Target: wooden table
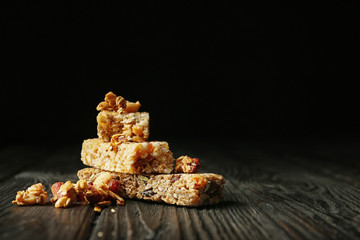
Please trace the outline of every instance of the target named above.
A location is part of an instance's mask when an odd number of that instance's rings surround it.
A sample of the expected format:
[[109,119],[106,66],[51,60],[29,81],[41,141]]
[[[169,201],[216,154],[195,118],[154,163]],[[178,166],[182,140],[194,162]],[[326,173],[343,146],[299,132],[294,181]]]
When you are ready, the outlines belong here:
[[352,141],[333,144],[313,143],[277,143],[269,142],[263,143],[235,142],[229,145],[223,142],[218,146],[211,142],[197,140],[169,141],[175,156],[186,154],[202,159],[203,171],[214,172],[224,175],[227,180],[225,187],[225,198],[222,203],[211,207],[193,208],[180,207],[143,201],[127,200],[125,206],[111,206],[103,210],[101,214],[95,213],[89,205],[77,204],[67,209],[55,209],[52,205],[19,207],[11,204],[18,190],[22,190],[35,183],[42,182],[48,191],[53,182],[68,180],[76,181],[76,171],[84,167],[79,159],[81,143],[67,146],[52,144],[51,146],[39,145],[5,146],[0,149],[0,239],[161,239],[360,239],[360,143]]

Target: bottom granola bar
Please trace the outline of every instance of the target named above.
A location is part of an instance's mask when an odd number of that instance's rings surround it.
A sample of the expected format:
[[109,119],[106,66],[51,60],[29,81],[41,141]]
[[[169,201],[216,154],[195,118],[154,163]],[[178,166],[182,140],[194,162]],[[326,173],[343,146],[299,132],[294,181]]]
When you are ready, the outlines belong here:
[[[113,178],[119,179],[120,185],[120,191],[119,195],[122,197],[148,200],[186,206],[199,206],[213,204],[220,202],[223,197],[223,191],[225,180],[221,175],[209,173],[185,174],[174,174],[142,175],[122,173],[117,173],[111,172]],[[88,181],[93,181],[104,171],[96,168],[85,168],[77,172],[79,179],[84,179]]]

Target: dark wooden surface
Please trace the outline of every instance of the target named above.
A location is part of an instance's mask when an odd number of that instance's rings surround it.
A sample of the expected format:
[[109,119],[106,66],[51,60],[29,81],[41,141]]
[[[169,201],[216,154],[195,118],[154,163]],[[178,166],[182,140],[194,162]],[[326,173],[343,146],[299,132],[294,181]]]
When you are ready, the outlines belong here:
[[329,144],[319,142],[307,143],[253,143],[235,142],[231,144],[224,142],[217,146],[213,143],[195,140],[191,142],[185,141],[170,141],[175,157],[184,153],[201,158],[204,172],[214,172],[224,175],[227,181],[225,187],[225,198],[222,203],[211,207],[195,208],[179,207],[157,203],[132,200],[127,200],[125,206],[112,206],[103,210],[102,214],[94,213],[91,207],[81,204],[77,204],[67,209],[55,209],[52,205],[19,207],[11,204],[18,190],[22,190],[37,182],[42,182],[48,191],[53,182],[68,180],[76,181],[76,171],[84,166],[79,159],[81,143],[68,146],[24,145],[2,147],[0,151],[0,239],[360,239],[360,144],[356,141],[345,141]]

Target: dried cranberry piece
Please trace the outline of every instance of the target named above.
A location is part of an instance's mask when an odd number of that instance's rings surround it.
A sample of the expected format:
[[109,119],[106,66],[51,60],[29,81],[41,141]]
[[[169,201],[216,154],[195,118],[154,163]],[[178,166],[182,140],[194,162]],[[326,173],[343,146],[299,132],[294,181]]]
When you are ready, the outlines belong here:
[[112,179],[110,180],[109,180],[108,184],[109,190],[115,193],[116,194],[120,193],[119,192],[120,185],[120,181],[116,179]]

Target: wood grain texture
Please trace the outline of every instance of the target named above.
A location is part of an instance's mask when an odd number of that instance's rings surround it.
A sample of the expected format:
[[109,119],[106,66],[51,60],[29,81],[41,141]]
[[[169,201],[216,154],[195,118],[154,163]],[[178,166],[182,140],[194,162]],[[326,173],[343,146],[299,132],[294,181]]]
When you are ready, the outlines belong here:
[[[200,239],[360,239],[360,164],[357,160],[359,155],[359,145],[355,142],[347,145],[339,144],[311,144],[305,145],[264,143],[260,144],[239,143],[214,145],[212,142],[172,142],[175,157],[184,153],[202,159],[203,172],[214,172],[224,175],[226,180],[224,201],[217,205],[207,207],[195,208],[180,207],[143,201],[127,200],[125,206],[111,206],[103,210],[102,214],[94,213],[91,207],[79,203],[67,209],[55,209],[52,205],[19,207],[11,205],[17,191],[25,188],[36,182],[42,182],[48,191],[52,183],[61,180],[76,180],[76,171],[82,167],[79,157],[80,146],[73,146],[57,149],[52,148],[45,151],[35,151],[30,154],[21,153],[16,147],[0,150],[0,157],[23,159],[11,162],[1,159],[1,163],[9,172],[4,169],[0,171],[1,178],[0,193],[0,239],[28,239],[30,235],[37,239]],[[42,160],[30,165],[25,162],[34,160],[34,156],[39,156]]]

